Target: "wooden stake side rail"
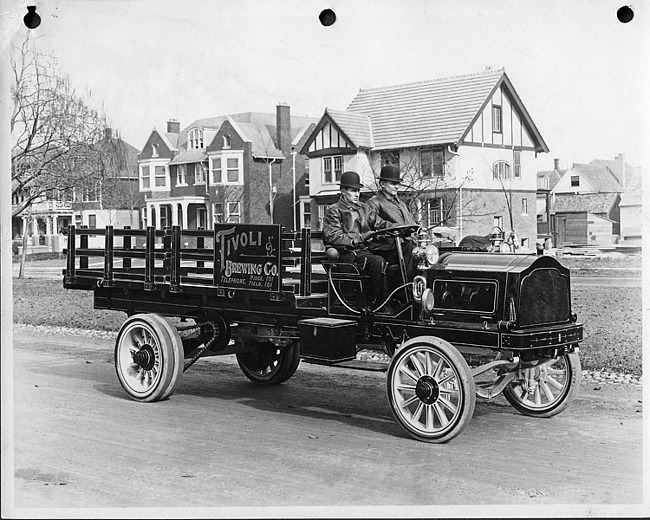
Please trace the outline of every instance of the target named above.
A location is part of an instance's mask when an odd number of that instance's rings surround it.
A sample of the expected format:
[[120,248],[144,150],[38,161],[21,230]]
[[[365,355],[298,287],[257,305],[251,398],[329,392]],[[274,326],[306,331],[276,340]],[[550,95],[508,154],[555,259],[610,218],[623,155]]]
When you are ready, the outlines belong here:
[[[201,287],[217,289],[218,295],[229,290],[219,286],[219,273],[213,267],[218,264],[219,250],[214,248],[217,238],[217,227],[213,230],[183,230],[178,226],[157,230],[151,226],[144,229],[116,229],[111,226],[101,229],[78,228],[72,224],[69,229],[66,267],[64,281],[65,288],[91,289],[97,287],[123,287],[133,288],[139,284],[144,291],[162,290],[176,293],[186,291],[190,292]],[[322,233],[313,233],[307,228],[299,232],[283,232],[279,257],[281,282],[279,291],[251,291],[274,301],[285,300],[288,294],[306,296],[312,293],[312,265],[325,257],[324,253],[312,250],[310,241],[322,238]],[[89,237],[104,237],[103,247],[89,247]],[[88,265],[91,258],[102,258],[102,267]],[[289,273],[288,266],[298,268]]]

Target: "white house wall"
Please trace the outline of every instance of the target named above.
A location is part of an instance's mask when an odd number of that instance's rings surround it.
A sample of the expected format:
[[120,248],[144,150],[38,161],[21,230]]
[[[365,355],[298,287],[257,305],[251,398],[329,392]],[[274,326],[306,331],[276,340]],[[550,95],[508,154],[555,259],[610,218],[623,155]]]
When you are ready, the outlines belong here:
[[[488,103],[485,108],[472,127],[465,139],[465,142],[478,144],[501,145],[534,148],[533,142],[516,111],[513,108],[511,100],[502,87],[493,93],[492,102]],[[502,106],[502,133],[493,132],[492,109],[493,103]]]
[[[562,176],[552,191],[554,193],[594,193],[596,191],[586,178],[582,176],[572,168],[571,168]],[[580,176],[579,186],[571,186],[571,176]]]
[[[309,158],[309,195],[312,197],[326,194],[327,192],[338,193],[340,188],[338,182],[323,184],[323,157]],[[343,171],[351,170],[356,172],[360,175],[361,181],[364,186],[372,187],[375,183],[374,176],[367,154],[363,151],[359,150],[355,155],[342,155],[343,163]]]
[[501,184],[499,180],[493,178],[493,165],[499,161],[506,161],[510,166],[511,182],[506,180],[506,187],[515,190],[536,191],[537,187],[536,172],[533,166],[534,152],[525,150],[520,153],[521,178],[514,178],[514,155],[512,149],[468,146],[461,146],[458,151],[460,155],[454,159],[458,164],[451,166],[452,170],[456,169],[456,174],[463,186],[484,189],[501,189]]

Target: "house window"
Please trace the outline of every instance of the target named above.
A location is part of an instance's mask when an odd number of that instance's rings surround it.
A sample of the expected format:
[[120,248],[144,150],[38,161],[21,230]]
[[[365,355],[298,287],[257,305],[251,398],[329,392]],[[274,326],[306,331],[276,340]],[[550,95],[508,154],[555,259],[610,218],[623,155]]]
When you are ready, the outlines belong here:
[[213,219],[214,223],[223,223],[224,221],[223,206],[221,203],[214,203],[213,206]]
[[197,221],[197,229],[206,229],[207,225],[207,212],[205,207],[197,207],[196,213]]
[[227,183],[239,183],[239,158],[227,158]]
[[571,185],[572,187],[576,187],[580,186],[580,177],[578,176],[571,176]]
[[228,213],[227,222],[238,223],[241,221],[240,202],[228,202],[227,205]]
[[148,166],[141,166],[141,181],[142,189],[150,189],[151,185],[150,184],[150,167]]
[[160,223],[162,228],[171,227],[171,211],[169,206],[165,205],[160,206]]
[[221,158],[212,158],[212,178],[213,184],[222,184]]
[[420,169],[422,177],[429,177],[433,176],[440,177],[444,177],[444,155],[442,149],[426,149],[420,151]]
[[92,229],[97,227],[97,218],[95,214],[89,214],[88,219],[88,227]]
[[195,171],[195,177],[194,184],[197,185],[201,184],[205,184],[206,180],[205,169],[203,164],[201,163],[197,163],[194,165]]
[[155,166],[155,169],[154,174],[155,180],[154,185],[157,187],[165,187],[166,185],[166,176],[165,167],[163,166]]
[[323,157],[323,184],[329,184],[334,183],[340,181],[342,173],[343,165],[343,160],[342,156],[334,156],[330,157]]
[[187,165],[185,164],[181,164],[177,166],[176,177],[176,184],[179,185],[187,185]]
[[493,132],[498,133],[502,133],[502,110],[501,106],[493,105],[492,108],[492,128]]
[[188,149],[198,149],[203,148],[203,133],[202,129],[196,128],[191,130],[190,130],[188,139],[189,143]]
[[442,198],[430,198],[425,201],[424,210],[425,210],[424,219],[427,226],[432,226],[441,224],[443,220],[443,202]]
[[243,163],[242,157],[239,156],[233,157],[231,153],[230,156],[216,157],[211,158],[212,183],[216,185],[243,184],[243,173],[242,169]]
[[305,179],[304,183],[306,188],[309,188],[309,177],[310,179],[309,170],[309,166],[310,160],[307,158],[304,162]]
[[381,162],[382,166],[389,165],[393,165],[399,167],[400,163],[400,152],[397,150],[392,150],[390,151],[385,151],[381,152]]
[[513,153],[514,174],[514,178],[521,178],[521,151],[517,150],[514,150]]
[[317,230],[322,230],[323,228],[324,219],[327,206],[328,205],[318,205],[318,215]]
[[311,201],[302,201],[302,227],[311,228]]
[[510,179],[510,165],[505,161],[499,161],[494,163],[493,170],[493,179]]
[[229,135],[224,135],[223,138],[223,149],[230,149],[231,147],[231,136]]
[[153,144],[152,145],[152,157],[159,157],[159,153],[158,148],[159,150],[159,145],[155,143]]
[[527,198],[522,198],[521,205],[522,214],[523,216],[527,216],[528,214],[528,202]]
[[148,212],[146,207],[142,207],[144,208],[141,208],[141,216],[143,228],[146,228],[147,226],[147,214]]

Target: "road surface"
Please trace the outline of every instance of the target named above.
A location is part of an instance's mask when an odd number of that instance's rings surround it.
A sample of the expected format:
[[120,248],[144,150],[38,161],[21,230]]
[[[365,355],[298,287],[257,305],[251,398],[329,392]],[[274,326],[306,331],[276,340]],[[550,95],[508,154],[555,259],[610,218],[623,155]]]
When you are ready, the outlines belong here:
[[24,325],[14,331],[15,508],[35,508],[37,516],[47,516],[56,508],[104,508],[247,507],[252,515],[273,514],[276,508],[314,507],[298,515],[341,514],[337,506],[364,516],[453,515],[451,506],[488,506],[471,512],[520,515],[522,505],[563,505],[555,513],[586,515],[608,505],[614,508],[642,502],[642,393],[639,386],[583,384],[578,398],[567,411],[551,419],[532,419],[516,413],[502,398],[489,402],[479,401],[470,425],[459,437],[441,446],[413,441],[392,418],[385,392],[385,374],[302,364],[293,378],[277,388],[250,384],[231,356],[201,360],[184,374],[177,392],[167,401],[145,405],[128,399],[118,383],[112,362],[112,340],[41,332]]

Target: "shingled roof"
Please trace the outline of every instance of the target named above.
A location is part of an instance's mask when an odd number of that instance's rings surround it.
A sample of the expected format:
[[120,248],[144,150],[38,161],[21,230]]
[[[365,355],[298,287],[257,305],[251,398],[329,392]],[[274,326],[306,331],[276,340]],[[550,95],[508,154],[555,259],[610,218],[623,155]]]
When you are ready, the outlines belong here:
[[619,197],[618,193],[590,193],[588,194],[556,194],[553,206],[555,213],[567,213],[586,212],[594,214],[608,214],[617,202]]
[[574,163],[571,170],[578,173],[586,179],[595,191],[606,193],[620,192],[624,191],[622,185],[615,174],[615,161],[599,160],[594,160],[588,164],[580,164]]
[[347,111],[339,111],[326,109],[325,113],[329,115],[332,119],[352,142],[356,147],[373,148],[373,140],[372,127],[370,117],[365,115]]
[[497,88],[503,84],[511,95],[515,109],[519,111],[523,122],[540,151],[548,151],[547,147],[506,75],[503,69],[485,71],[480,73],[364,90],[360,90],[347,109],[348,112],[354,112],[370,116],[372,123],[372,133],[374,140],[374,150],[442,144],[460,143],[470,129],[472,124]]

